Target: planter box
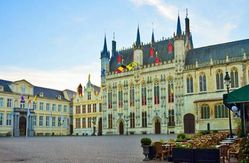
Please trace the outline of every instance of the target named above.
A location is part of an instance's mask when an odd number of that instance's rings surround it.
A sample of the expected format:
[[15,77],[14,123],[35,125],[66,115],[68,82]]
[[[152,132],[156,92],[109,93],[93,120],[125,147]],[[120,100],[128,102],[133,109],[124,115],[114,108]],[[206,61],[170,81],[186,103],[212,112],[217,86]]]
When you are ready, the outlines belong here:
[[172,151],[172,156],[173,162],[190,162],[190,163],[194,162],[194,149],[180,148],[173,148]]
[[197,163],[219,163],[220,161],[220,154],[219,149],[196,149],[178,148],[173,148],[172,150],[172,154],[173,162],[180,162]]
[[155,158],[156,154],[154,146],[150,146],[149,149],[148,159],[149,158],[151,160]]
[[219,149],[195,149],[194,155],[195,157],[195,162],[198,163],[219,163],[220,161],[220,154]]

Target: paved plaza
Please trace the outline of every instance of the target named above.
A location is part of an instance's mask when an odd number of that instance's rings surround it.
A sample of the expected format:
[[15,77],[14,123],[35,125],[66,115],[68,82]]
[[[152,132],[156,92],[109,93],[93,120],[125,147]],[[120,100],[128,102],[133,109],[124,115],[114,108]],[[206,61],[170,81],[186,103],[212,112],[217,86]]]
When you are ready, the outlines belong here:
[[[51,163],[49,162],[64,163],[120,163],[144,162],[142,160],[144,157],[142,153],[142,149],[140,143],[140,139],[143,137],[150,137],[154,141],[158,141],[161,139],[165,140],[177,137],[174,135],[133,135],[129,136],[102,136],[68,137],[28,137],[0,138],[0,163],[11,162],[30,162],[34,163],[38,162]],[[149,161],[152,162],[157,162],[155,161]]]

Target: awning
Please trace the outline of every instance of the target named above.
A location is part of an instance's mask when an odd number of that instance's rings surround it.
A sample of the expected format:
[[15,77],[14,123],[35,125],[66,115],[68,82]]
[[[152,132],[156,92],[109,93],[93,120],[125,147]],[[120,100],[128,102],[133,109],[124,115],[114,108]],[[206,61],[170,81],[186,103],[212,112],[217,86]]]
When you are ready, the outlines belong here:
[[224,103],[230,104],[231,103],[240,103],[249,102],[249,84],[245,86],[233,91],[230,93],[226,95],[224,95]]

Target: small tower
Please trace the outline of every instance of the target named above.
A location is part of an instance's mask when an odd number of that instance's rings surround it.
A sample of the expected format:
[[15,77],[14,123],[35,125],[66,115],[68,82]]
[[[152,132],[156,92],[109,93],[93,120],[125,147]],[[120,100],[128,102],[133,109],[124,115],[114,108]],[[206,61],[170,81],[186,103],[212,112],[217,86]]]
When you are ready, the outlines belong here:
[[190,25],[189,21],[190,23],[188,16],[188,9],[186,9],[186,13],[185,24],[185,44],[186,50],[189,50],[193,48],[193,44],[192,37],[190,30]]
[[182,34],[181,25],[180,20],[180,16],[178,14],[177,25],[177,29],[176,34],[179,38]]
[[133,61],[138,63],[138,65],[143,65],[143,53],[141,44],[140,37],[139,27],[138,25],[137,32],[137,36],[134,49],[133,57]]
[[101,59],[100,57],[101,61],[101,83],[104,83],[105,81],[106,73],[108,65],[109,67],[110,53],[107,48],[106,37],[105,35],[104,41],[104,45],[103,49],[101,53]]

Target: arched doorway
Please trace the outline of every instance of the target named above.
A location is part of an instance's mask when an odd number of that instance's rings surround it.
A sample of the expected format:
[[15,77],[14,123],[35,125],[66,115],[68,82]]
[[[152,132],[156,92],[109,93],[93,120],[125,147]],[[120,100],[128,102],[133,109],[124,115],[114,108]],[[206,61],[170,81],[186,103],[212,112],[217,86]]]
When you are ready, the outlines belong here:
[[26,118],[23,116],[21,116],[19,120],[19,128],[20,134],[18,135],[22,136],[25,136],[26,134]]
[[123,121],[120,121],[119,126],[119,134],[122,135],[124,134],[124,126]]
[[159,119],[156,119],[155,124],[155,134],[161,134],[161,125]]
[[195,118],[193,114],[187,113],[189,114],[184,115],[184,133],[190,134],[195,133]]
[[99,118],[98,125],[98,135],[102,135],[102,118]]

